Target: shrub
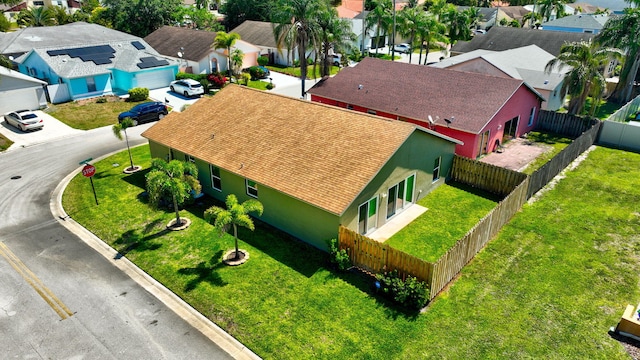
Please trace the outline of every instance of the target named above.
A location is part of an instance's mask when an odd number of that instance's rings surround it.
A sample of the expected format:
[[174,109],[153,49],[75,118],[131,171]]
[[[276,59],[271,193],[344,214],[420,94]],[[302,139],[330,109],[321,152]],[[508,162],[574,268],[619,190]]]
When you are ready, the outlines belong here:
[[176,74],[176,78],[177,80],[188,79],[192,79],[197,81],[200,82],[208,77],[208,74],[194,74],[188,73],[180,72]]
[[405,281],[403,281],[396,270],[390,272],[386,272],[383,274],[378,274],[376,277],[380,284],[380,291],[386,296],[392,300],[410,309],[419,309],[425,306],[428,301],[428,285],[424,282],[419,281],[416,277],[408,276]]
[[275,84],[271,83],[270,83],[266,85],[266,89],[269,90],[273,90],[271,89],[275,88]]
[[259,56],[257,60],[258,65],[262,66],[266,66],[268,64],[269,60],[267,56]]
[[97,99],[96,102],[97,103],[107,103],[107,98],[103,97],[101,97]]
[[300,61],[296,59],[296,60],[293,61],[293,67],[299,67],[300,65]]
[[338,270],[343,271],[347,271],[352,265],[348,253],[346,249],[339,249],[338,243],[337,239],[330,239],[329,244],[330,262],[336,266]]
[[204,78],[200,80],[199,79],[199,83],[203,86],[204,92],[206,94],[210,93],[209,92],[210,85],[208,79]]
[[313,65],[314,63],[314,59],[310,58],[307,58],[307,64],[309,65]]
[[253,66],[249,68],[249,73],[251,77],[251,80],[257,80],[266,77],[266,71],[262,68],[258,66]]
[[207,76],[207,80],[212,84],[212,87],[217,88],[222,88],[226,84],[227,78],[222,75],[218,73],[212,73]]
[[149,89],[147,88],[133,88],[128,91],[129,97],[129,101],[136,102],[143,101],[147,99],[149,95]]
[[247,73],[242,73],[240,76],[241,81],[240,79],[241,84],[245,85],[246,86],[248,85],[250,80],[251,80],[251,75]]

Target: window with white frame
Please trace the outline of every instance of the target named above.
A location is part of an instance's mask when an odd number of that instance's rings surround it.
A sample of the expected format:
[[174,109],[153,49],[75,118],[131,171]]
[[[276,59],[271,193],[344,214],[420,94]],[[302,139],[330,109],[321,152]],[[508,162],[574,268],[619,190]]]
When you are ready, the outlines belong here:
[[359,213],[358,228],[359,233],[364,235],[370,232],[376,228],[377,223],[377,219],[378,197],[376,196],[366,202],[360,205],[358,213]]
[[246,189],[247,195],[252,196],[250,197],[258,198],[258,188],[257,183],[251,180],[247,179],[246,180]]
[[211,179],[212,188],[216,190],[221,191],[221,183],[220,170],[217,166],[210,165],[210,169]]
[[534,121],[535,115],[536,107],[533,107],[531,110],[530,116],[529,119],[527,127],[528,126],[532,126]]
[[186,154],[183,156],[185,157],[185,161],[188,162],[195,163],[195,158],[193,156]]
[[437,157],[434,162],[433,177],[432,181],[434,182],[438,180],[440,177],[441,158],[442,157]]

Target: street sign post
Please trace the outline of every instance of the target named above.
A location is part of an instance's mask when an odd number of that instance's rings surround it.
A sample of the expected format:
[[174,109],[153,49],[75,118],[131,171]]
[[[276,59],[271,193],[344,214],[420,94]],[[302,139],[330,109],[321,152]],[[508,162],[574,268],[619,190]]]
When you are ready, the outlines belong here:
[[[93,183],[92,178],[95,174],[96,170],[95,166],[87,163],[84,164],[86,165],[82,168],[82,172],[83,176],[87,177],[90,179],[91,185],[93,192],[96,205],[99,205],[95,188]],[[84,161],[87,162],[91,160],[92,159],[88,159]]]

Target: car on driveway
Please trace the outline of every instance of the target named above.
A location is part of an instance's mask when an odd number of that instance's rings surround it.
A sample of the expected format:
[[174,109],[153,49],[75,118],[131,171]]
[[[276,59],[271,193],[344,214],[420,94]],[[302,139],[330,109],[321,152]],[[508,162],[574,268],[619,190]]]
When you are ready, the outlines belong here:
[[198,81],[191,79],[181,79],[183,80],[178,80],[170,82],[170,90],[175,93],[181,94],[187,97],[195,96],[199,96],[204,94],[204,87]]
[[411,52],[411,46],[407,43],[402,43],[394,45],[394,51],[403,53],[407,54],[407,53]]
[[23,131],[41,129],[44,127],[44,122],[42,118],[32,111],[26,110],[18,110],[18,111],[7,113],[9,114],[4,115],[5,121],[9,124],[15,126]]
[[145,102],[135,106],[130,110],[119,114],[118,119],[119,123],[120,122],[127,117],[132,119],[134,126],[140,124],[159,120],[168,114],[168,109],[165,103],[159,102]]

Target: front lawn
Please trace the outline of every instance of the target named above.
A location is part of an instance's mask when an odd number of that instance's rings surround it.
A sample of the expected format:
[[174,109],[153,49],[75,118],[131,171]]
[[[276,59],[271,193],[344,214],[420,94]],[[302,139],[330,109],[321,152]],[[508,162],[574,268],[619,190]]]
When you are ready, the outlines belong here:
[[96,128],[115,124],[118,120],[118,114],[129,110],[140,102],[128,102],[115,97],[109,97],[110,101],[103,103],[96,102],[98,98],[76,101],[60,104],[52,105],[46,112],[57,119],[71,127],[82,130],[88,130]]
[[416,203],[428,209],[425,213],[387,240],[387,244],[395,248],[430,262],[435,262],[443,255],[476,224],[496,206],[496,201],[487,194],[473,194],[469,188],[459,184],[446,184],[440,186]]
[[573,140],[562,135],[536,131],[532,131],[527,134],[527,140],[536,143],[540,143],[551,146],[550,150],[547,151],[540,155],[533,161],[527,165],[527,167],[522,172],[529,175],[533,174],[537,170],[558,154],[565,148],[570,145]]
[[[194,222],[187,231],[165,232],[164,226],[174,215],[169,211],[151,211],[144,202],[142,183],[144,172],[132,175],[121,174],[128,160],[126,151],[98,162],[94,181],[100,201],[99,207],[93,203],[89,181],[80,175],[72,180],[63,197],[64,207],[70,215],[265,359],[629,359],[623,347],[606,333],[616,323],[627,304],[636,304],[640,299],[638,280],[640,248],[640,188],[636,185],[640,174],[640,155],[597,147],[580,166],[532,205],[525,206],[500,233],[462,272],[459,278],[421,314],[405,313],[369,295],[371,283],[355,273],[339,274],[325,269],[325,254],[259,223],[255,232],[240,230],[240,247],[250,252],[250,261],[238,267],[227,267],[220,263],[221,252],[232,247],[233,239],[227,235],[222,237],[200,217],[207,204],[193,206],[181,211]],[[134,148],[134,162],[147,168],[149,164],[148,146]]]
[[[300,79],[301,73],[300,67],[288,67],[276,65],[266,67],[271,71],[277,72],[296,77]],[[313,79],[321,77],[321,66],[317,64],[316,68],[315,77],[313,70],[313,65],[309,65],[307,68],[307,79]],[[340,71],[340,67],[335,66],[331,66],[330,75],[335,75]]]
[[13,141],[12,141],[4,136],[5,135],[0,134],[0,151],[4,151],[8,149],[13,143]]

